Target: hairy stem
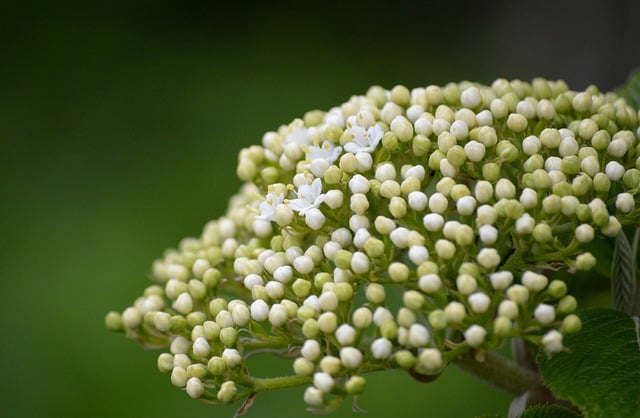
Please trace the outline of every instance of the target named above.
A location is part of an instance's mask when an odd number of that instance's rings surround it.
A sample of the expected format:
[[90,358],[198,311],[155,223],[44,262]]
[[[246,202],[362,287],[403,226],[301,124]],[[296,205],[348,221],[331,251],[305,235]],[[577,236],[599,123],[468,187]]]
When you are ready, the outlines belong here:
[[491,351],[484,352],[483,358],[478,361],[474,351],[470,351],[453,361],[453,363],[468,373],[488,383],[497,388],[514,395],[520,395],[532,388],[542,386],[542,381],[539,374],[529,369],[524,368],[509,360]]
[[254,391],[258,392],[270,390],[279,389],[297,386],[311,383],[311,377],[307,376],[301,376],[293,375],[291,376],[286,376],[270,378],[253,378],[251,379],[253,386]]

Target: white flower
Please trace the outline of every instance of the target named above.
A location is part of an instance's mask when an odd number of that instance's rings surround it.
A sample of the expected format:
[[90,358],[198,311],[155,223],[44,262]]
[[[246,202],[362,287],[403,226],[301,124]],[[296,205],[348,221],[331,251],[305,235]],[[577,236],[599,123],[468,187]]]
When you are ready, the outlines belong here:
[[363,152],[372,153],[376,148],[383,136],[383,132],[379,125],[374,125],[366,130],[359,126],[355,126],[347,130],[349,131],[353,139],[344,146],[345,151],[353,153]]
[[289,144],[294,143],[300,145],[309,145],[311,141],[310,135],[307,129],[303,127],[300,127],[287,135],[285,139],[284,144]]
[[319,146],[311,146],[307,147],[306,154],[306,159],[313,161],[317,159],[322,159],[327,160],[330,165],[335,162],[340,155],[342,151],[342,147],[336,146],[331,142],[326,140]]
[[342,151],[342,147],[336,146],[329,141],[325,140],[321,146],[310,146],[306,148],[306,159],[311,161],[306,166],[306,168],[311,170],[315,176],[322,176],[330,165],[339,157]]
[[297,193],[298,198],[290,201],[289,205],[293,210],[298,211],[300,215],[305,215],[307,211],[313,208],[317,208],[325,199],[325,194],[322,193],[322,180],[316,177],[310,186],[305,184],[299,186]]
[[284,195],[282,194],[268,193],[263,202],[261,202],[259,209],[261,215],[256,215],[256,219],[267,221],[271,221],[275,220],[275,213],[276,209],[284,200]]

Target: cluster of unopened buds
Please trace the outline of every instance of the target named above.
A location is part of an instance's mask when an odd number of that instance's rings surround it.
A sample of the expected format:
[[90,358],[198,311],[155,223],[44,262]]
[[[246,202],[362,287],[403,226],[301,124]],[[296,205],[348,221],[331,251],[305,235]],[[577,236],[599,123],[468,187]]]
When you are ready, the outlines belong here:
[[[564,280],[550,278],[552,270],[587,271],[596,265],[589,245],[602,237],[615,237],[625,225],[638,224],[640,173],[638,113],[612,93],[603,94],[593,86],[582,92],[570,91],[564,82],[536,79],[531,83],[498,79],[489,86],[467,82],[413,89],[397,86],[388,91],[378,86],[327,112],[316,111],[264,135],[261,146],[248,147],[240,152],[237,174],[246,183],[231,201],[226,215],[207,224],[200,238],[184,239],[177,250],[171,250],[153,265],[154,283],[127,310],[106,315],[107,326],[145,345],[165,350],[158,358],[158,369],[171,375],[171,382],[192,397],[227,404],[272,388],[307,384],[303,399],[313,409],[324,410],[365,388],[365,373],[394,368],[408,369],[414,376],[434,377],[467,352],[482,362],[482,354],[518,337],[552,354],[563,350],[563,336],[580,331],[576,299],[569,294]],[[254,378],[247,367],[247,358],[264,352],[293,356],[291,376]]]

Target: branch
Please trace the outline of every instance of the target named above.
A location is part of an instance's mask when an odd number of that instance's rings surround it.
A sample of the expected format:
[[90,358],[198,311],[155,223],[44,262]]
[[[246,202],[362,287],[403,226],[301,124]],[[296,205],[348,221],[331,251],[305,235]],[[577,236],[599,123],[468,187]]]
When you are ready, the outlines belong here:
[[535,387],[542,386],[542,381],[540,375],[528,369],[524,368],[509,360],[491,351],[484,352],[483,358],[479,362],[476,358],[476,351],[469,351],[452,362],[466,372],[488,383],[497,388],[514,395],[520,395]]

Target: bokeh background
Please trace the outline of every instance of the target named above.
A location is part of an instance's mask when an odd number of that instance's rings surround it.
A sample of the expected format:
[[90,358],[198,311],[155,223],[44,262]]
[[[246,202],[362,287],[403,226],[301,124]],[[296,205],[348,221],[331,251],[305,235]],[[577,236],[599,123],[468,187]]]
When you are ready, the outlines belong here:
[[[617,87],[640,62],[640,4],[636,1],[510,2],[408,1],[378,2],[249,3],[134,1],[19,2],[0,6],[0,143],[0,417],[231,417],[238,406],[210,406],[191,400],[156,370],[156,355],[103,328],[104,313],[126,308],[147,284],[151,261],[185,236],[197,235],[206,221],[222,214],[228,197],[241,184],[235,177],[236,154],[242,147],[259,142],[262,134],[312,109],[327,109],[376,84],[389,88],[398,83],[413,87],[470,79],[488,83],[498,77],[529,79],[535,76],[564,79],[576,90],[593,83],[605,90]],[[471,417],[482,413],[506,414],[510,398],[451,368],[435,383],[424,385],[399,372],[372,375],[359,405],[369,411],[366,417]],[[301,388],[260,395],[247,417],[305,417]],[[267,374],[282,363],[255,363],[256,374]],[[345,404],[334,417],[354,416],[349,405]]]

